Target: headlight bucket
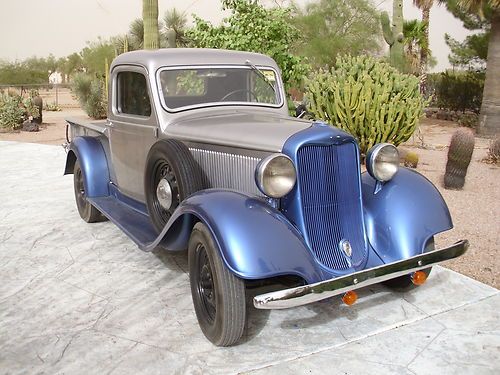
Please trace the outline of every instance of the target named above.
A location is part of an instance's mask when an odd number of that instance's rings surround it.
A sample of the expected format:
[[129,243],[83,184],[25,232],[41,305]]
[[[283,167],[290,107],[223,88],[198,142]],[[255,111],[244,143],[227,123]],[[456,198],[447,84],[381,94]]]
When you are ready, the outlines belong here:
[[394,145],[387,143],[382,143],[376,145],[369,150],[366,157],[366,167],[369,174],[375,179],[379,181],[384,182],[391,180],[397,172],[399,168],[399,153],[397,149]]
[[267,196],[273,198],[281,198],[290,192],[293,188],[296,182],[296,171],[292,161],[288,156],[280,153],[275,153],[261,160],[255,171],[255,178],[256,184],[260,191]]

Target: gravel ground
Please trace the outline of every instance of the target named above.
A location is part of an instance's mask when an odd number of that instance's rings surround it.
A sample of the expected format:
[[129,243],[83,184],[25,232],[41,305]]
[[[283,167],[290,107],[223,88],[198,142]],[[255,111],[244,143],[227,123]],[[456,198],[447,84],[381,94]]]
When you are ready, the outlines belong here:
[[478,137],[475,140],[475,147],[471,162],[469,166],[464,189],[460,191],[446,190],[443,186],[443,179],[447,158],[448,147],[451,136],[458,126],[453,122],[430,119],[426,119],[421,122],[420,130],[423,137],[425,148],[414,146],[420,143],[418,139],[411,140],[404,147],[417,153],[420,159],[417,170],[431,180],[439,189],[449,207],[455,227],[450,231],[440,234],[436,239],[436,246],[448,244],[460,239],[468,239],[471,246],[465,255],[443,265],[449,268],[494,287],[500,288],[500,263],[498,250],[500,241],[500,167],[480,161],[486,156],[490,140]]
[[[420,147],[421,139],[415,137],[402,147],[417,153],[420,159],[417,170],[428,178],[438,187],[450,208],[455,228],[436,237],[436,246],[449,244],[461,239],[468,239],[471,244],[469,251],[462,257],[445,264],[449,268],[489,285],[500,288],[500,273],[498,249],[500,242],[500,167],[480,162],[486,155],[489,143],[488,139],[476,137],[476,145],[468,172],[464,189],[460,191],[453,191],[444,189],[442,181],[447,158],[447,151],[451,136],[458,126],[452,122],[430,119],[423,119],[419,130],[423,137],[424,147]],[[59,145],[65,142],[65,117],[85,116],[82,110],[76,109],[66,109],[62,112],[44,112],[44,119],[47,123],[43,127],[42,131],[35,133],[20,132],[14,133],[0,133],[0,140],[4,140]]]

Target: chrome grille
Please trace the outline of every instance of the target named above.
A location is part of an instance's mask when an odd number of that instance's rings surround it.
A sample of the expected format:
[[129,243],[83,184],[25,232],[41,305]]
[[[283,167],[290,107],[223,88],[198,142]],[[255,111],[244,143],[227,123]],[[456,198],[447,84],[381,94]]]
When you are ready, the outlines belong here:
[[255,182],[254,175],[257,164],[260,162],[261,158],[233,154],[216,151],[205,150],[196,148],[189,148],[195,160],[200,166],[203,172],[203,183],[206,188],[219,188],[232,189],[247,193],[251,195],[257,195],[262,196],[262,194],[258,189]]
[[[329,269],[344,270],[361,263],[367,254],[364,232],[359,182],[359,168],[357,164],[357,149],[354,143],[346,143],[341,145],[319,146],[310,145],[301,147],[297,155],[299,184],[306,231],[309,243],[318,260]],[[341,240],[348,240],[352,248],[352,258],[346,257],[340,247]]]

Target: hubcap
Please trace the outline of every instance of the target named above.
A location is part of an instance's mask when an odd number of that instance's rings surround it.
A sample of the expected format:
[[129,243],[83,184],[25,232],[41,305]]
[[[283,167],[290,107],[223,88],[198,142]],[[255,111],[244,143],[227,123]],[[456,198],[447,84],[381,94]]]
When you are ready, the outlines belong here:
[[161,178],[157,186],[156,193],[158,200],[159,203],[162,208],[166,210],[169,210],[172,205],[172,189],[168,180],[164,178]]

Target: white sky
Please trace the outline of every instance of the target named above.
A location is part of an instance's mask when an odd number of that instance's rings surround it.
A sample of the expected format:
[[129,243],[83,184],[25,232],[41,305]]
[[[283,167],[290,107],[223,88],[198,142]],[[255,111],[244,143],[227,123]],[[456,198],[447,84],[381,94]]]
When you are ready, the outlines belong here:
[[[20,60],[32,56],[47,56],[51,53],[58,57],[65,56],[81,50],[88,41],[96,40],[100,36],[105,38],[126,32],[131,21],[142,16],[142,0],[0,0],[0,59],[11,60]],[[448,32],[455,38],[461,40],[467,35],[467,31],[461,26],[461,22],[453,17],[444,7],[434,6],[431,12],[430,47],[439,62],[434,71],[443,70],[449,66],[447,56],[449,51],[444,41],[444,33]],[[176,7],[190,15],[194,13],[217,24],[223,17],[220,0],[159,0],[160,16],[170,7]],[[421,18],[420,12],[412,4],[412,0],[404,0],[404,19]],[[372,0],[378,9],[391,11],[392,7],[392,0]],[[308,0],[296,0],[300,4],[304,4]],[[264,3],[273,3],[273,0],[265,0]]]

